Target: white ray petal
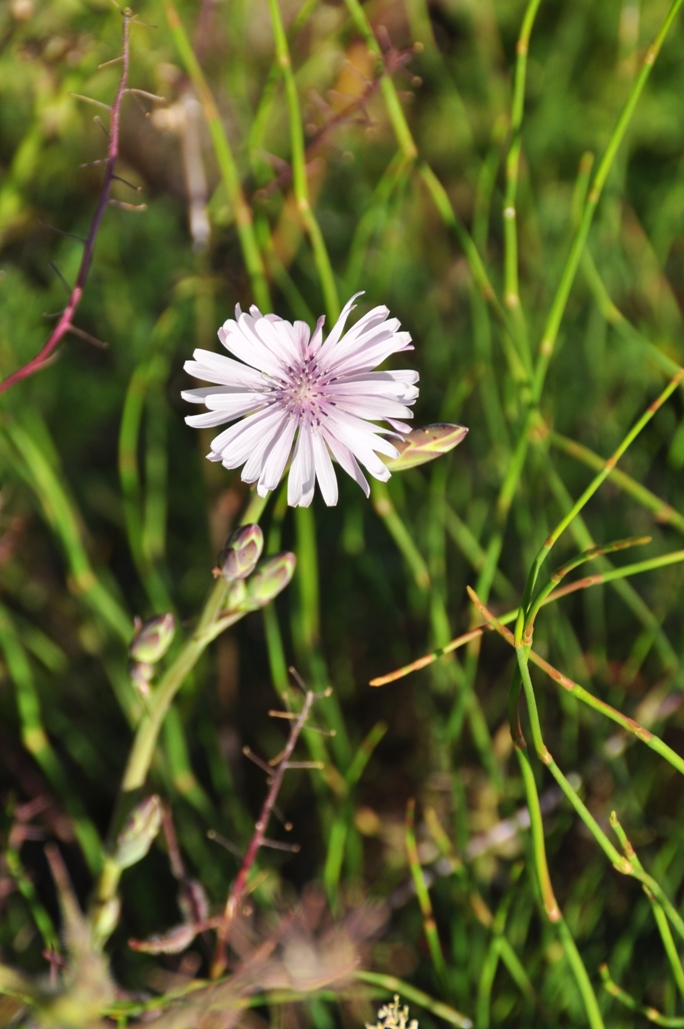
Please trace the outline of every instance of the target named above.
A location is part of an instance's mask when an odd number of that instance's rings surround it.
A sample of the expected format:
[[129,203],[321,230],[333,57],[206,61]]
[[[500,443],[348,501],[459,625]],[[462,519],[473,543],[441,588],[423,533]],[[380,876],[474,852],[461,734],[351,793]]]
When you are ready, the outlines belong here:
[[291,452],[294,435],[297,425],[297,420],[293,417],[289,417],[272,443],[269,451],[265,458],[257,486],[257,491],[261,497],[265,497],[269,491],[276,489],[280,482],[286,465]]
[[355,451],[356,440],[360,446],[369,447],[394,459],[399,455],[395,447],[384,438],[379,427],[369,422],[352,415],[333,409],[326,419],[325,423],[329,431],[334,433],[343,443]]
[[262,411],[251,415],[231,426],[218,435],[211,443],[211,451],[221,455],[221,459],[225,466],[233,468],[238,467],[248,458],[254,445],[258,442],[260,435],[267,430],[272,421],[282,416],[278,408],[272,406]]
[[417,371],[410,369],[401,369],[399,370],[387,370],[377,371],[363,370],[345,375],[335,381],[353,384],[369,381],[375,383],[395,382],[407,385],[412,385],[418,382],[420,377]]
[[310,506],[315,484],[315,475],[311,439],[311,430],[309,426],[300,425],[294,456],[288,479],[288,505],[293,506]]
[[337,376],[343,376],[375,368],[390,356],[408,349],[413,349],[410,343],[410,337],[408,333],[397,333],[388,338],[377,341],[371,341],[358,348],[354,352],[335,360],[330,367],[330,371]]
[[352,478],[362,488],[367,498],[370,494],[370,486],[352,452],[338,439],[323,426],[322,431],[325,439],[333,455],[345,472]]
[[378,420],[385,420],[389,417],[409,418],[413,416],[407,406],[384,397],[374,397],[366,395],[361,395],[354,398],[349,396],[336,398],[337,410],[346,414],[351,414],[363,419]]
[[197,348],[194,352],[195,361],[185,361],[184,370],[196,378],[234,388],[248,388],[263,389],[268,387],[268,380],[261,372],[225,356]]
[[328,339],[322,349],[321,358],[326,361],[334,359],[335,353],[345,353],[350,349],[358,345],[358,340],[363,338],[369,334],[379,330],[390,312],[385,306],[379,306],[372,309],[357,322],[338,340],[334,338],[330,344]]
[[273,443],[284,426],[286,415],[281,413],[280,417],[274,420],[262,432],[258,441],[252,450],[241,472],[242,481],[252,483],[258,480],[261,474],[266,457]]
[[348,316],[355,307],[354,302],[357,297],[363,295],[363,290],[353,295],[344,306],[335,324],[332,328],[324,344],[320,345],[320,336],[313,340],[310,346],[310,352],[316,353],[320,351],[321,357],[329,352],[338,342],[343,332]]
[[223,412],[210,411],[198,415],[186,416],[185,419],[186,424],[194,428],[198,428],[215,427],[219,425],[224,424],[229,420]]
[[316,475],[324,501],[327,506],[336,506],[338,498],[338,486],[334,468],[325,442],[320,432],[314,431],[312,435],[312,449]]
[[326,318],[322,314],[317,321],[316,327],[309,343],[308,346],[310,353],[315,354],[320,350],[322,338],[322,333]]
[[273,376],[279,376],[282,371],[282,365],[263,342],[259,338],[254,329],[254,319],[244,313],[237,324],[231,320],[227,321],[219,332],[219,338],[225,347],[247,365]]
[[298,337],[295,337],[294,328],[290,323],[284,321],[272,322],[265,317],[255,322],[254,330],[258,337],[271,352],[278,361],[286,366],[296,362],[301,358],[301,351]]
[[230,395],[211,395],[206,398],[205,405],[210,410],[222,411],[225,415],[225,420],[230,420],[241,415],[251,413],[270,403],[272,398],[268,394],[250,392]]

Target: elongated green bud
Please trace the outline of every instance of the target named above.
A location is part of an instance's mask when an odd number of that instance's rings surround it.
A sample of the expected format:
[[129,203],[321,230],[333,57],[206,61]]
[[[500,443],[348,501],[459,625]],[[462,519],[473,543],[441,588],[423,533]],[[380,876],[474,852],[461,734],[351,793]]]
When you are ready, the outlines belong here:
[[237,528],[231,535],[219,555],[217,568],[213,571],[216,577],[220,575],[230,581],[247,578],[253,571],[262,553],[264,542],[262,531],[258,524],[248,524]]
[[408,470],[433,460],[447,453],[463,441],[469,430],[465,427],[452,423],[436,423],[412,430],[403,440],[394,442],[399,454],[398,458],[383,458],[384,462],[392,473]]
[[120,869],[128,868],[141,860],[147,853],[161,826],[162,818],[162,805],[159,795],[153,794],[136,805],[131,812],[123,829],[117,839],[117,844],[114,860]]
[[136,618],[135,634],[129,649],[130,656],[133,661],[148,664],[155,664],[164,656],[170,646],[175,634],[175,618],[170,612],[153,618],[143,624]]
[[296,556],[290,552],[282,552],[263,562],[247,582],[247,602],[251,608],[261,608],[277,597],[290,582],[293,576],[296,564]]

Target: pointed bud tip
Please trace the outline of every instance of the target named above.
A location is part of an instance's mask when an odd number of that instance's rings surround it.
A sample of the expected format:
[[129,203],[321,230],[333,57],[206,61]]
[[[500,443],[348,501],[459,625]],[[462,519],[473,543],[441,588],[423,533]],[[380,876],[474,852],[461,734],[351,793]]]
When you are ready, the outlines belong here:
[[280,594],[290,582],[294,574],[296,563],[296,556],[290,552],[282,552],[262,563],[247,583],[247,590],[249,603],[256,608],[263,607]]
[[248,524],[237,528],[228,539],[218,558],[219,574],[223,575],[227,580],[232,581],[247,578],[253,571],[263,551],[264,541],[262,531],[258,524]]
[[431,461],[447,453],[463,441],[468,432],[468,428],[454,423],[435,423],[422,427],[415,428],[394,444],[399,452],[398,458],[385,459],[385,464],[392,473],[407,470]]

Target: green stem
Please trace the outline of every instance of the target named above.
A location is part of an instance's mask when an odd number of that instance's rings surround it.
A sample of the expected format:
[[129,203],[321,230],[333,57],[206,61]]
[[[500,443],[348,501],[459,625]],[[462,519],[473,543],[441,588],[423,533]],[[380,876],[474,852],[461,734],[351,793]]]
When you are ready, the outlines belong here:
[[427,565],[416,545],[411,533],[397,512],[391,499],[387,485],[374,479],[371,488],[371,496],[375,511],[384,522],[408,566],[419,589],[424,592],[430,588],[431,581]]
[[542,393],[547,370],[554,350],[560,326],[570,292],[586,242],[595,211],[607,178],[658,54],[683,1],[674,0],[655,39],[648,49],[641,67],[594,176],[584,207],[546,323],[539,349],[539,356],[534,377],[533,400],[538,403]]
[[605,990],[629,1009],[642,1015],[651,1023],[671,1029],[684,1029],[684,1017],[668,1017],[663,1015],[651,1006],[645,1006],[640,1004],[629,994],[614,983],[610,975],[607,965],[600,966],[600,972]]
[[268,0],[275,38],[276,57],[283,75],[290,122],[293,189],[298,211],[311,243],[315,263],[321,284],[327,314],[332,324],[339,318],[340,306],[332,267],[323,236],[310,202],[305,156],[304,130],[296,84],[292,68],[288,42],[281,15],[278,0]]
[[528,0],[516,49],[517,54],[511,114],[511,141],[506,160],[506,187],[504,201],[504,302],[511,312],[519,350],[528,372],[532,374],[532,363],[527,332],[519,295],[517,219],[516,202],[522,139],[521,138],[529,42],[540,0]]
[[532,840],[534,861],[538,884],[545,913],[550,923],[557,923],[562,916],[552,886],[549,872],[544,839],[543,821],[537,788],[533,773],[524,744],[515,747],[516,755],[520,766],[528,809],[530,814],[530,825]]
[[549,875],[544,839],[543,823],[538,793],[533,773],[525,750],[518,745],[516,752],[521,769],[530,818],[534,859],[538,882],[546,915],[552,923],[556,925],[560,940],[580,993],[591,1029],[605,1029],[596,997],[583,962],[555,898]]
[[37,494],[47,521],[61,540],[70,570],[69,586],[72,591],[81,596],[88,605],[120,640],[128,644],[132,633],[132,622],[124,609],[98,578],[93,570],[83,539],[82,525],[76,508],[63,485],[65,478],[61,469],[54,469],[41,448],[24,428],[6,416],[3,426],[22,460],[13,462],[17,470]]
[[[640,483],[618,468],[613,468],[609,473],[609,480],[632,497],[644,507],[652,512],[656,521],[663,524],[668,524],[684,535],[684,516]],[[598,472],[604,467],[605,460],[585,446],[552,430],[548,436],[549,443]]]
[[79,796],[68,779],[43,726],[40,698],[36,687],[30,662],[8,611],[0,605],[0,648],[4,656],[11,679],[15,687],[17,707],[20,718],[22,740],[26,749],[33,757],[58,795],[72,819],[75,833],[92,874],[97,874],[101,868],[103,857],[101,840],[95,827],[83,808]]
[[531,730],[535,749],[539,758],[549,769],[562,791],[614,866],[625,874],[629,874],[626,860],[613,845],[579,797],[576,791],[563,774],[544,743],[535,696],[528,667],[526,648],[516,646],[516,654],[529,714]]
[[464,252],[475,281],[483,296],[492,306],[505,331],[504,341],[505,353],[515,380],[524,383],[529,379],[514,344],[514,332],[510,325],[506,312],[499,301],[477,248],[471,236],[458,218],[444,187],[428,164],[423,160],[418,160],[418,149],[405,116],[395,85],[386,71],[383,55],[365,10],[359,0],[344,0],[354,25],[378,63],[378,72],[381,76],[380,88],[400,150],[408,164],[417,164],[417,169],[422,178],[445,225],[454,233]]
[[[584,551],[555,571],[547,583],[539,591],[531,605],[526,619],[527,629],[525,642],[529,642],[531,638],[531,632],[538,612],[552,592],[556,598],[581,588],[591,580],[593,576],[561,588],[555,589],[560,581],[570,572],[584,563],[597,559],[610,553],[629,548],[636,545],[646,545],[652,542],[652,538],[647,536],[623,539],[601,546],[595,546]],[[629,575],[633,570],[640,571],[646,569],[634,565],[626,567],[630,569]],[[615,571],[623,571],[622,568]],[[650,561],[644,562],[649,565]]]
[[430,954],[442,990],[447,996],[449,991],[447,970],[427,885],[420,862],[415,836],[414,824],[415,814],[415,800],[410,800],[407,806],[405,832],[405,843],[408,862],[416,893],[423,918],[423,924],[425,936]]
[[272,304],[263,262],[254,230],[252,214],[241,187],[239,174],[226,132],[213,96],[184,27],[172,0],[163,0],[164,7],[171,34],[180,57],[200,100],[211,137],[227,196],[234,210],[238,236],[257,305],[265,312],[271,311]]
[[217,621],[228,590],[228,583],[221,577],[214,586],[208,599],[196,630],[162,678],[148,704],[148,709],[140,721],[121,784],[121,789],[125,794],[138,789],[144,784],[150,766],[158,735],[169,707],[180,686],[212,638],[211,632]]
[[675,390],[684,376],[684,369],[680,369],[657,398],[650,405],[625,436],[613,454],[605,462],[603,467],[547,538],[537,555],[529,573],[521,605],[521,611],[516,628],[516,641],[521,642],[529,621],[529,605],[539,572],[550,551],[565,530],[581,511],[608,477],[618,461],[660,408]]
[[[543,670],[548,676],[581,701],[618,724],[626,731],[635,736],[669,762],[680,774],[684,774],[684,759],[656,736],[637,722],[588,692],[529,648],[525,647],[526,657]],[[516,646],[513,634],[504,627],[503,619],[513,620],[511,614],[496,620],[470,589],[471,598],[488,622],[489,627],[495,629],[508,643],[519,651],[523,649]],[[514,678],[509,695],[509,719],[512,737],[516,742],[521,739],[517,718],[517,698],[520,686],[520,669]]]
[[649,896],[655,920],[667,955],[680,996],[684,999],[684,971],[667,917],[661,905]]
[[473,1025],[472,1020],[441,1001],[436,1000],[412,985],[392,975],[361,970],[352,973],[354,979],[386,990],[391,994],[397,993],[410,1002],[416,1004],[450,1024],[456,1026],[460,1029],[472,1029]]
[[604,1024],[595,992],[591,984],[586,968],[564,918],[562,916],[558,923],[558,929],[559,937],[564,949],[566,957],[574,975],[584,1006],[591,1029],[604,1029]]

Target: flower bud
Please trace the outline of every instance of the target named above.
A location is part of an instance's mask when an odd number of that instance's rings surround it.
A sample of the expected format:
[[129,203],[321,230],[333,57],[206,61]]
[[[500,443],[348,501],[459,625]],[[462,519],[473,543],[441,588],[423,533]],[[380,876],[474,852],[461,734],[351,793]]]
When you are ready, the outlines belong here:
[[290,582],[293,576],[296,564],[296,556],[290,552],[282,552],[262,563],[247,583],[248,603],[254,608],[260,608],[266,605],[277,596]]
[[247,586],[244,580],[235,580],[229,587],[224,605],[224,611],[229,612],[233,612],[249,606],[247,602],[247,594],[248,596]]
[[247,578],[253,571],[262,553],[264,543],[262,529],[256,524],[248,524],[237,528],[228,539],[218,558],[218,569],[214,572],[230,581]]
[[144,696],[148,696],[150,692],[150,683],[154,675],[154,667],[150,664],[143,662],[131,662],[129,666],[129,674],[133,685],[140,695]]
[[121,870],[129,867],[140,861],[147,853],[161,826],[162,818],[162,805],[159,795],[153,794],[136,805],[131,812],[122,831],[118,836],[114,860]]
[[395,448],[400,452],[398,458],[383,458],[384,462],[392,473],[403,471],[419,466],[447,453],[464,440],[468,432],[468,428],[452,423],[437,423],[414,429],[407,433],[402,440],[394,441]]
[[135,634],[129,649],[129,654],[133,661],[148,664],[154,664],[162,658],[169,648],[175,633],[175,618],[170,612],[153,618],[143,624],[136,619]]

